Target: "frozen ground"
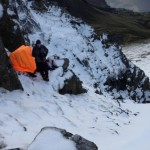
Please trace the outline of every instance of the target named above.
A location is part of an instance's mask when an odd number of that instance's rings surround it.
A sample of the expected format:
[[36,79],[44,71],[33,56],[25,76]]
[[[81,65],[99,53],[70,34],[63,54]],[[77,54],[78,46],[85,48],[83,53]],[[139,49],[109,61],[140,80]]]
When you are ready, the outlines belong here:
[[[150,144],[148,140],[150,139],[150,117],[147,116],[150,114],[150,104],[137,104],[130,100],[126,99],[124,103],[119,104],[116,100],[112,99],[109,95],[99,95],[94,92],[91,79],[87,72],[80,67],[79,62],[75,61],[73,57],[75,51],[80,58],[87,56],[86,52],[81,50],[87,49],[86,41],[83,37],[87,37],[91,34],[92,30],[88,25],[79,26],[78,30],[74,30],[71,26],[68,19],[63,14],[60,18],[60,10],[54,8],[49,11],[49,15],[33,13],[32,14],[43,29],[42,32],[33,35],[29,35],[30,41],[40,38],[50,50],[49,55],[53,55],[57,52],[61,57],[68,56],[71,61],[71,65],[84,83],[84,87],[88,89],[87,93],[75,96],[76,95],[60,95],[58,92],[58,87],[62,86],[63,81],[62,74],[62,68],[60,67],[50,73],[50,82],[44,82],[38,73],[36,80],[35,80],[23,75],[19,75],[20,80],[24,88],[24,91],[16,91],[10,92],[0,88],[0,142],[1,149],[7,149],[17,147],[22,148],[26,150],[42,128],[47,126],[65,129],[69,132],[80,135],[87,139],[93,141],[98,146],[99,150],[149,150]],[[150,78],[149,57],[149,43],[145,44],[132,45],[122,49],[129,59],[130,59],[144,71]],[[111,64],[116,62],[108,57],[108,61],[103,55],[102,46],[99,41],[93,44],[94,47],[99,48],[99,55],[111,70]],[[58,141],[63,139],[58,133],[53,132],[49,138],[50,140],[54,135]],[[62,150],[61,147],[66,146],[64,140],[61,146],[55,147],[58,150]],[[45,147],[41,146],[43,144],[40,139],[39,145],[44,149],[37,149],[40,150],[47,150]],[[74,145],[69,145],[70,150],[74,150]],[[94,60],[91,66],[95,67]],[[48,150],[54,150],[52,147]],[[93,56],[91,52],[91,59]]]
[[[100,150],[149,150],[150,145],[149,141],[150,135],[150,120],[148,116],[150,113],[150,104],[136,104],[128,100],[120,106],[113,100],[108,96],[106,97],[98,95],[89,90],[88,94],[82,94],[77,96],[69,95],[61,95],[52,87],[55,87],[57,83],[55,82],[57,75],[61,72],[61,68],[59,68],[54,71],[50,73],[51,81],[48,83],[42,80],[39,74],[37,74],[38,78],[34,81],[26,76],[22,75],[19,76],[25,90],[23,92],[19,91],[9,92],[3,89],[0,90],[0,137],[1,145],[6,145],[5,150],[10,148],[19,147],[27,149],[29,145],[42,128],[46,126],[56,127],[64,129],[74,134],[79,134],[85,138],[92,141],[96,143],[96,144]],[[149,66],[146,67],[147,63],[144,66],[148,72]],[[136,57],[140,55],[134,53]],[[139,63],[145,61],[144,58]],[[61,139],[59,135],[56,139]],[[44,150],[45,146],[39,150]],[[122,112],[123,109],[126,112]],[[44,143],[38,143],[41,145]],[[74,149],[74,146],[71,147]],[[52,133],[52,135],[56,133]]]

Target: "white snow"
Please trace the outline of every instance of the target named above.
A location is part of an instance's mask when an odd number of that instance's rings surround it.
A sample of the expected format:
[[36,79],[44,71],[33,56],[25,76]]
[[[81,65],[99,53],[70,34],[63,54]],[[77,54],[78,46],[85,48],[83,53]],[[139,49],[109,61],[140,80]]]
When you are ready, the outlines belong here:
[[44,130],[37,136],[35,140],[31,145],[32,146],[29,146],[28,150],[76,150],[75,144],[71,141],[64,138],[61,133],[55,130],[51,129],[49,129],[45,130],[47,129]]
[[[87,39],[93,31],[88,25],[84,24],[81,26],[74,29],[71,25],[68,18],[66,18],[66,14],[61,14],[61,10],[53,6],[49,11],[49,13],[39,14],[32,11],[32,14],[40,24],[42,31],[33,35],[29,35],[31,42],[40,39],[49,48],[49,57],[56,54],[61,58],[70,57],[70,64],[69,68],[73,68],[73,69],[83,82],[83,86],[89,91],[87,93],[78,95],[60,95],[57,90],[62,87],[66,78],[71,76],[71,71],[62,76],[63,73],[61,65],[62,61],[58,62],[61,66],[53,71],[51,71],[49,75],[50,81],[46,82],[42,80],[41,76],[37,72],[37,78],[34,80],[24,75],[19,75],[19,78],[23,86],[24,90],[23,92],[18,90],[11,92],[4,89],[0,89],[0,141],[6,144],[5,150],[8,149],[18,147],[25,149],[27,149],[31,143],[30,150],[37,150],[34,144],[31,144],[34,139],[43,127],[55,127],[64,129],[74,134],[78,134],[89,140],[93,141],[97,145],[100,150],[149,150],[150,144],[148,140],[150,137],[150,120],[148,116],[150,113],[150,104],[137,104],[127,98],[124,103],[113,99],[106,92],[105,95],[97,95],[93,89],[93,83],[98,80],[103,83],[104,77],[99,78],[101,72],[97,72],[96,67],[99,63],[98,58],[101,58],[101,67],[108,67],[107,71],[112,70],[116,70],[115,74],[118,74],[120,68],[112,68],[112,64],[116,67],[119,65],[124,69],[124,65],[117,58],[114,62],[111,55],[118,55],[113,46],[105,52],[109,53],[109,57],[103,57],[105,53],[102,49],[102,45],[100,41],[90,41],[87,47]],[[37,138],[38,142],[38,148],[42,146],[47,150],[47,144],[54,143],[51,150],[59,150],[60,146],[70,150],[74,150],[74,146],[71,142],[68,146],[61,135],[53,130],[48,135],[45,132],[41,137]],[[89,65],[93,68],[87,72],[79,63],[74,56],[79,57],[81,61],[90,57],[91,61]],[[144,58],[138,62],[139,66],[145,61],[144,68],[146,73],[150,78],[149,70],[150,72],[148,59]],[[97,79],[92,79],[88,72],[92,72]],[[133,53],[133,58],[136,59],[138,54],[136,50]],[[90,50],[91,47],[95,47],[95,56]],[[56,141],[62,141],[62,143],[57,145]],[[148,46],[146,46],[144,50],[148,51]],[[138,50],[138,48],[143,46],[138,45],[136,49]],[[89,49],[88,53],[84,49]],[[105,34],[103,38],[107,38]],[[124,97],[126,97],[126,93],[124,93]],[[128,48],[132,49],[133,47]]]
[[[38,78],[34,81],[27,77],[23,75],[19,76],[24,88],[24,91],[19,91],[9,92],[1,88],[0,97],[0,116],[1,124],[0,129],[1,137],[0,135],[1,140],[8,145],[7,148],[18,147],[26,148],[32,141],[37,134],[43,127],[48,126],[56,127],[64,129],[74,134],[78,134],[88,139],[93,141],[100,147],[105,148],[105,140],[104,135],[109,137],[114,134],[116,136],[116,130],[120,130],[116,124],[118,123],[122,126],[127,126],[124,124],[128,124],[130,119],[127,114],[123,112],[121,114],[121,109],[115,101],[113,101],[108,97],[101,96],[90,92],[76,96],[72,95],[61,95],[52,87],[57,86],[57,75],[58,69],[51,72],[50,77],[50,82],[48,83],[42,80],[38,73]],[[126,106],[122,105],[122,109],[126,110]],[[131,118],[135,117],[129,112]]]

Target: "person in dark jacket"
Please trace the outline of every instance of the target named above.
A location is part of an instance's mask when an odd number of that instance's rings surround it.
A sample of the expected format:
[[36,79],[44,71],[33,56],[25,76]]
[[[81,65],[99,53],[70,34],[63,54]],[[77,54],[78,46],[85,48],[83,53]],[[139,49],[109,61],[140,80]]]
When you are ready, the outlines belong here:
[[42,76],[43,80],[48,81],[49,81],[48,73],[49,67],[48,69],[48,65],[46,61],[46,57],[48,53],[48,49],[43,45],[42,45],[40,40],[37,40],[35,46],[33,47],[32,56],[35,57],[36,67],[37,65],[37,71],[40,72],[41,76]]

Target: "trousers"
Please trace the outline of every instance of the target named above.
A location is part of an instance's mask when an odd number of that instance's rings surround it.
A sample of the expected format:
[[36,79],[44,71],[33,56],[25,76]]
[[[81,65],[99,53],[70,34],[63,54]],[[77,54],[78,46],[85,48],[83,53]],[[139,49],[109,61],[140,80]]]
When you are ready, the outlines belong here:
[[48,78],[48,73],[49,67],[47,63],[45,62],[36,62],[37,70],[36,71],[40,72],[41,75],[43,79]]

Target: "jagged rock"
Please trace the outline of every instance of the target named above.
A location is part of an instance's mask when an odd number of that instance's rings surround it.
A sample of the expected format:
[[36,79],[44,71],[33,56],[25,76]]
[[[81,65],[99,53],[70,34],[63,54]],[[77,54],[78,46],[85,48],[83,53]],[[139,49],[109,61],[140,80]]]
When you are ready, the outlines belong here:
[[71,139],[73,141],[76,143],[76,146],[78,150],[96,150],[99,148],[95,145],[96,144],[85,139],[79,135],[73,135]]
[[[97,82],[93,85],[97,94],[100,94],[105,92],[109,92],[116,99],[124,99],[129,98],[141,103],[142,102],[146,103],[145,102],[149,103],[150,101],[150,83],[148,77],[147,78],[142,70],[141,70],[128,60],[122,52],[120,47],[116,44],[112,49],[112,45],[110,45],[110,43],[105,42],[105,37],[103,41],[103,43],[104,55],[109,63],[109,65],[107,65],[102,61],[97,59],[97,56],[93,55],[90,53],[85,57],[84,58],[79,55],[74,55],[77,60],[84,68],[89,74],[90,75],[92,79],[96,79]],[[105,87],[102,86],[105,85]],[[103,87],[104,91],[102,89]],[[113,61],[110,60],[112,59]]]
[[[15,9],[17,10],[17,14],[19,18],[19,22],[21,27],[21,31],[25,34],[24,35],[31,33],[29,34],[41,31],[41,28],[39,24],[37,24],[37,23],[32,15],[26,5],[26,3],[21,0],[16,0],[17,4]],[[23,15],[21,14],[24,14],[24,17],[22,17]]]
[[0,61],[1,59],[0,64],[0,87],[2,87],[6,89],[11,91],[14,90],[19,89],[23,90],[23,88],[19,80],[15,71],[14,71],[12,67],[9,59],[4,48],[1,38],[0,39]]
[[[87,91],[82,87],[82,83],[79,79],[74,73],[72,70],[68,70],[69,63],[69,59],[67,58],[59,58],[59,56],[55,56],[57,55],[50,57],[46,60],[48,60],[48,65],[49,63],[50,68],[54,68],[55,69],[59,67],[62,67],[63,71],[62,79],[63,78],[65,78],[64,83],[64,84],[63,88],[59,89],[59,93],[62,94],[79,94],[84,93]],[[72,75],[67,75],[70,74]]]
[[[127,60],[127,59],[123,53],[118,49],[120,56],[119,56],[122,60],[122,61],[126,67],[124,71],[120,71],[120,73],[117,78],[115,77],[108,76],[107,80],[106,80],[105,84],[109,86],[110,87],[106,90],[109,92],[112,92],[114,88],[119,94],[119,91],[123,91],[128,90],[128,94],[130,97],[132,99],[138,102],[145,102],[149,103],[150,101],[150,84],[149,79],[145,74],[144,72]],[[120,93],[119,98],[123,96]],[[121,99],[123,99],[122,97]]]
[[64,63],[62,67],[63,67],[63,70],[64,72],[67,71],[69,64],[69,59],[65,58],[64,61]]
[[37,24],[27,7],[24,1],[20,0],[15,0],[17,1],[3,1],[4,14],[0,21],[0,34],[3,40],[4,44],[4,45],[8,50],[12,52],[13,51],[22,45],[25,45],[26,43],[30,44],[30,42],[28,36],[29,33],[34,33],[38,31],[41,31],[39,24]]
[[73,75],[68,79],[66,79],[64,83],[64,87],[61,89],[59,89],[59,93],[62,94],[79,94],[87,92],[85,91],[87,90],[82,87],[82,83],[76,75],[72,72]]
[[5,47],[11,51],[15,50],[17,48],[21,45],[25,44],[24,38],[19,26],[18,22],[16,21],[17,17],[17,15],[13,13],[14,14],[10,16],[7,11],[10,5],[9,6],[9,1],[7,4],[6,2],[6,1],[1,4],[3,4],[4,12],[3,11],[3,16],[0,20],[0,34],[3,40],[4,44]]
[[47,7],[46,2],[45,0],[37,0],[39,1],[35,0],[32,2],[32,5],[33,9],[34,9],[41,12],[45,12],[47,9],[46,5]]
[[[30,145],[28,149],[29,150],[35,150],[40,147],[40,150],[45,150],[44,148],[45,144],[43,143],[50,143],[53,141],[50,141],[51,137],[53,137],[53,135],[56,139],[56,135],[57,135],[60,142],[58,140],[58,146],[62,148],[64,150],[67,145],[66,144],[67,144],[74,149],[79,150],[98,150],[98,148],[95,143],[92,142],[87,140],[79,135],[74,135],[71,133],[66,131],[66,130],[54,127],[44,127],[46,128],[42,128],[40,132],[35,138],[34,140]],[[51,148],[52,146],[52,145],[48,144],[50,145],[46,145],[47,149]],[[57,147],[57,145],[53,145],[53,147],[56,149]],[[67,143],[65,144],[60,144],[63,143],[65,142]],[[40,140],[41,138],[42,140],[42,141]],[[54,135],[55,133],[55,137]]]

